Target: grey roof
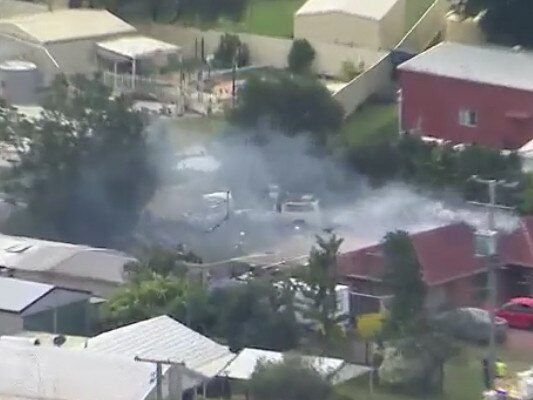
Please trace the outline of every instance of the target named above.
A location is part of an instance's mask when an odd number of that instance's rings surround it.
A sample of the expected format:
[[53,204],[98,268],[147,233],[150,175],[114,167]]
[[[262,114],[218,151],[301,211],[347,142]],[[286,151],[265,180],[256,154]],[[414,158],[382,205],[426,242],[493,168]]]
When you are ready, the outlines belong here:
[[149,364],[107,355],[96,354],[81,350],[43,346],[29,346],[0,341],[0,400],[132,400],[144,400],[153,389],[154,384],[152,379],[155,367]]
[[54,289],[54,286],[46,284],[28,281],[5,277],[0,277],[0,310],[12,312],[21,312],[30,305]]
[[88,350],[98,352],[121,355],[133,359],[137,356],[155,360],[168,360],[178,363],[183,362],[188,370],[207,378],[216,376],[235,356],[229,349],[198,333],[168,316],[160,316],[103,333],[88,340]]
[[417,72],[474,82],[525,90],[533,92],[533,52],[493,46],[475,46],[448,42],[444,42],[424,52],[398,66],[400,70]]
[[88,246],[41,240],[31,238],[12,236],[0,234],[0,266],[17,270],[39,272],[47,271],[62,275],[85,278],[116,283],[124,283],[123,270],[124,264],[133,260],[133,258],[114,250],[93,248]]

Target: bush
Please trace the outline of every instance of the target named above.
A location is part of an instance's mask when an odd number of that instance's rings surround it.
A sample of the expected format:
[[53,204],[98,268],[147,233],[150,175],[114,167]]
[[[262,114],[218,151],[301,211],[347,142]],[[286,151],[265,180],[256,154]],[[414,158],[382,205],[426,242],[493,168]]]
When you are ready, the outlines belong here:
[[346,81],[350,81],[354,79],[355,77],[359,75],[360,71],[355,67],[354,63],[348,60],[347,60],[342,63],[341,70],[341,74],[340,76],[342,80]]
[[310,73],[312,64],[315,58],[315,51],[309,42],[305,39],[298,39],[293,41],[291,49],[288,56],[288,69],[292,72],[297,74]]
[[235,62],[237,67],[241,67],[246,66],[249,62],[249,50],[247,46],[242,43],[238,35],[225,33],[220,39],[219,45],[214,55],[216,66],[223,68],[231,68]]

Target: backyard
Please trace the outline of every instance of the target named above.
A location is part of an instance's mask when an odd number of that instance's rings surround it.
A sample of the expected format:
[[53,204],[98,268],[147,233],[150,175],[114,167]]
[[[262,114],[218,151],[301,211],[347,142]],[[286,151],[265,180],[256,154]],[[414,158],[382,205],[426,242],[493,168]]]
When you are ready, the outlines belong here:
[[[483,384],[481,366],[481,360],[486,354],[486,349],[477,347],[465,347],[460,354],[447,363],[445,370],[444,395],[440,396],[432,396],[437,400],[476,400],[481,399],[481,395],[484,389]],[[527,369],[533,365],[533,334],[528,332],[512,331],[507,344],[499,349],[498,356],[508,364],[510,374]],[[368,375],[348,382],[338,387],[339,394],[347,395],[354,399],[372,398],[372,400],[412,400],[416,397],[393,393],[381,388],[376,388],[370,398],[369,382]],[[525,348],[523,342],[525,335],[529,344]]]

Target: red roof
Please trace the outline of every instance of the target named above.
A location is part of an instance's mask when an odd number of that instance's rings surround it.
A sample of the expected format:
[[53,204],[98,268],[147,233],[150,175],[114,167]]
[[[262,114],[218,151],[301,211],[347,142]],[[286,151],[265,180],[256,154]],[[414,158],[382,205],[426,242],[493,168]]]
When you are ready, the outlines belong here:
[[[474,230],[465,224],[459,223],[417,233],[410,235],[422,272],[425,282],[429,285],[436,285],[475,273],[482,268],[482,263],[475,256]],[[341,278],[347,278],[354,277],[371,280],[380,280],[383,273],[383,257],[380,244],[339,255],[338,263],[338,271]]]
[[529,216],[520,219],[520,222],[518,228],[509,234],[503,236],[500,241],[500,249],[501,260],[503,264],[515,264],[524,266],[533,267],[533,216]]

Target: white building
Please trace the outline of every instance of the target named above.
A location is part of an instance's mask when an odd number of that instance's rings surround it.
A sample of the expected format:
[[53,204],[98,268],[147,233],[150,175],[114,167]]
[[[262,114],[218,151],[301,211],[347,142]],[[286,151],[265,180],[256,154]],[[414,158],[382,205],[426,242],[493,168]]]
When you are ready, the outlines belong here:
[[56,287],[52,285],[4,277],[0,277],[0,335],[12,334],[27,330],[46,331],[58,333],[88,333],[89,325],[89,302],[90,294],[86,292]]
[[405,29],[405,0],[308,0],[296,13],[294,17],[294,38],[299,39],[306,39],[310,41],[322,42],[374,49],[391,49],[400,41]]
[[102,297],[107,297],[120,285],[126,281],[124,266],[135,259],[115,250],[97,248],[81,245],[41,240],[0,234],[0,275],[7,276],[38,282],[46,283],[61,287],[86,291]]
[[26,344],[0,340],[0,399],[5,400],[120,400],[146,400],[155,398],[154,392],[155,382],[154,376],[155,370],[154,365],[112,356],[92,353],[82,350],[33,345],[29,340]]
[[229,349],[198,333],[167,316],[160,316],[103,333],[88,340],[87,351],[96,353],[111,354],[133,360],[137,357],[171,363],[182,364],[182,368],[176,369],[169,368],[167,363],[163,368],[165,385],[171,394],[177,395],[185,390],[205,385],[222,371],[235,356]]

